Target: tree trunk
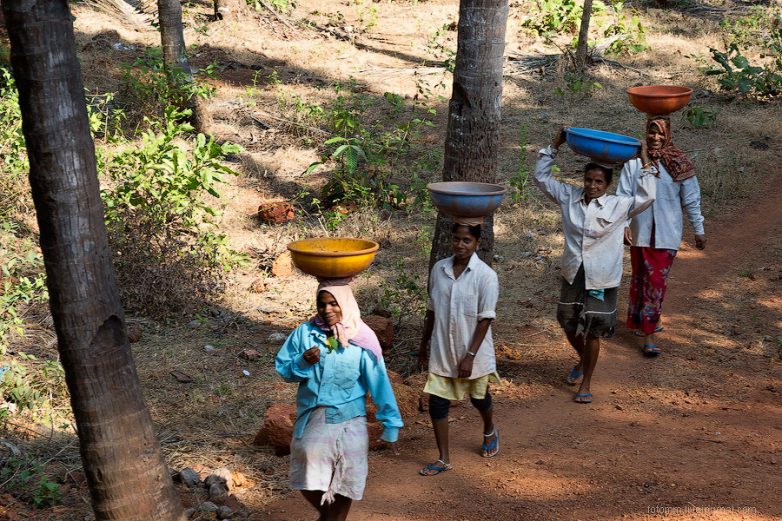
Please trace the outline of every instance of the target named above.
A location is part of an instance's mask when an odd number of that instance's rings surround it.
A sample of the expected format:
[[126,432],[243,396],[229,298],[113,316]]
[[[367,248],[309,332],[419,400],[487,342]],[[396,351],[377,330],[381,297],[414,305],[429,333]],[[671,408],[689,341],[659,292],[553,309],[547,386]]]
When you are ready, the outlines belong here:
[[[164,64],[171,87],[175,89],[194,82],[192,72],[187,54],[186,46],[183,34],[182,11],[179,0],[158,0],[158,13]],[[208,133],[211,122],[211,119],[201,99],[194,94],[188,98],[184,98],[183,109],[189,109],[192,113],[190,121],[198,132]]]
[[[508,12],[508,0],[460,0],[457,52],[445,145],[443,181],[459,181],[496,182],[496,175],[500,138],[503,54]],[[451,219],[440,212],[437,218],[430,259],[430,268],[436,261],[451,255]],[[478,253],[481,259],[491,265],[494,238],[493,233],[493,217],[487,217],[484,227],[484,233]]]
[[592,0],[584,0],[584,4],[583,9],[575,57],[575,66],[577,70],[582,71],[584,70],[587,64],[588,37],[592,8]]
[[144,403],[126,333],[125,323],[108,247],[98,183],[94,145],[90,135],[83,86],[67,0],[2,1],[11,42],[11,59],[18,90],[30,166],[30,179],[40,232],[40,241],[45,263],[51,310],[58,339],[58,345],[78,430],[81,454],[97,520],[150,521],[184,521],[185,517],[154,434],[152,421]]

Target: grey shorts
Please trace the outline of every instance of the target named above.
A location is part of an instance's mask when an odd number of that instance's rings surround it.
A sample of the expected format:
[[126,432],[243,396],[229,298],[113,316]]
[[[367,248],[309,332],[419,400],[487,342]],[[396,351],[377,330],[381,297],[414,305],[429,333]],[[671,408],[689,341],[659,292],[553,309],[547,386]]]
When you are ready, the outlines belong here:
[[585,272],[582,264],[572,284],[570,284],[563,278],[561,288],[560,300],[557,307],[557,320],[566,333],[608,338],[612,336],[616,322],[616,304],[618,288],[610,288],[595,292],[585,290]]

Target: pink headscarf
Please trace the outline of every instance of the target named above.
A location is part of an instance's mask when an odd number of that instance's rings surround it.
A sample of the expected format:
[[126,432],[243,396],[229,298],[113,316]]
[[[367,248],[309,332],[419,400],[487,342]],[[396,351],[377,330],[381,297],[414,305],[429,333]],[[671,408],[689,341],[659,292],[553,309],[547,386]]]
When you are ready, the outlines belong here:
[[382,349],[374,331],[361,320],[359,306],[349,285],[336,285],[334,280],[325,280],[319,284],[316,295],[318,295],[323,291],[330,293],[340,306],[342,315],[341,321],[333,326],[328,326],[317,314],[311,319],[311,323],[325,331],[332,331],[336,339],[344,348],[348,348],[348,341],[372,353],[378,361],[382,359]]

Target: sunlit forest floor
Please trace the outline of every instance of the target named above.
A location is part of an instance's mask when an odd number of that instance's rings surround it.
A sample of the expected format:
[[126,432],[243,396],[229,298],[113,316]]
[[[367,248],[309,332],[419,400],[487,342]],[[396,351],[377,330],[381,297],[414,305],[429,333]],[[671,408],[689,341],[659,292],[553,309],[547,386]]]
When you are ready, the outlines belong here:
[[[495,264],[502,286],[497,320],[493,326],[503,383],[494,390],[503,454],[489,462],[476,455],[480,440],[478,416],[464,406],[453,410],[454,471],[435,478],[418,477],[416,470],[436,457],[427,413],[405,418],[400,456],[373,454],[366,500],[355,505],[353,519],[727,519],[772,520],[782,516],[775,490],[782,488],[782,370],[782,220],[779,166],[782,129],[780,105],[724,96],[698,68],[709,59],[709,47],[723,48],[719,8],[698,10],[699,3],[663,9],[644,8],[638,13],[646,31],[647,50],[592,67],[587,83],[578,84],[558,65],[529,68],[530,60],[560,52],[520,27],[533,2],[512,2],[507,34],[499,181],[519,188],[495,216]],[[247,475],[254,484],[237,495],[256,519],[315,519],[298,495],[286,492],[287,458],[251,444],[269,404],[292,401],[296,387],[280,382],[272,365],[279,338],[314,313],[315,280],[297,272],[283,277],[271,276],[271,263],[292,239],[328,234],[366,237],[382,244],[376,262],[354,284],[363,311],[388,310],[395,326],[395,343],[386,363],[399,374],[410,375],[417,347],[435,212],[412,202],[398,209],[362,207],[316,213],[309,205],[286,225],[262,225],[255,216],[259,203],[302,200],[316,193],[332,174],[328,164],[308,176],[302,173],[322,155],[327,138],[320,114],[343,102],[357,108],[358,125],[374,134],[408,131],[407,142],[387,158],[391,179],[411,201],[425,194],[425,183],[439,179],[451,78],[444,65],[455,49],[458,2],[324,2],[301,0],[291,13],[250,12],[239,20],[210,21],[208,1],[185,5],[185,36],[194,66],[203,70],[213,63],[214,96],[207,103],[216,137],[245,147],[231,164],[241,173],[221,189],[219,224],[233,248],[249,256],[251,264],[230,274],[223,296],[205,304],[201,314],[163,321],[133,315],[128,322],[142,326],[143,338],[133,346],[142,384],[171,469],[227,467]],[[695,90],[692,104],[717,115],[713,126],[697,126],[679,114],[673,116],[675,142],[695,160],[703,193],[708,247],[703,253],[692,248],[692,229],[685,225],[685,244],[675,263],[665,310],[661,359],[643,359],[634,336],[623,327],[606,345],[597,368],[593,405],[577,406],[562,378],[575,361],[554,318],[559,285],[557,262],[563,243],[557,209],[523,181],[537,154],[561,125],[592,127],[641,137],[646,117],[629,105],[624,89],[637,84],[686,84]],[[158,32],[74,2],[75,28],[85,84],[90,93],[122,92],[124,66],[159,44]],[[1,503],[24,519],[92,519],[86,485],[72,476],[80,468],[76,438],[71,434],[16,431],[19,445],[45,462],[65,493],[63,504],[38,511],[7,495]],[[566,150],[557,158],[564,177],[576,180],[582,160]],[[258,349],[261,358],[249,362],[238,355],[245,349]],[[52,356],[56,349],[52,341],[37,349]],[[180,384],[171,371],[186,374],[193,381]],[[619,310],[626,309],[626,288],[622,286]]]

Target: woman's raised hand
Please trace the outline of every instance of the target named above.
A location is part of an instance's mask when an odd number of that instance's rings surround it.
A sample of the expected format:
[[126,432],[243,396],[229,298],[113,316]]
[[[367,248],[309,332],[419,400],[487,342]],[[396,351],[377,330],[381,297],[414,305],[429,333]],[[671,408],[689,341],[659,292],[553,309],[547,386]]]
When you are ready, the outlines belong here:
[[651,162],[648,155],[648,146],[646,140],[641,140],[641,150],[638,157],[642,160],[642,166],[645,167],[650,166]]
[[320,347],[314,346],[309,349],[303,353],[303,359],[311,365],[318,363],[320,359]]
[[566,142],[566,137],[565,128],[564,126],[559,129],[552,142],[552,147],[556,149],[560,148],[562,144]]

